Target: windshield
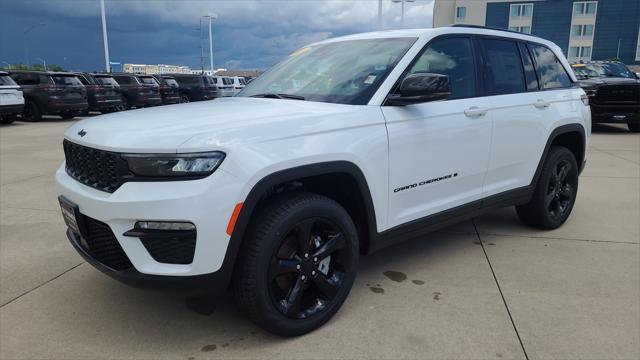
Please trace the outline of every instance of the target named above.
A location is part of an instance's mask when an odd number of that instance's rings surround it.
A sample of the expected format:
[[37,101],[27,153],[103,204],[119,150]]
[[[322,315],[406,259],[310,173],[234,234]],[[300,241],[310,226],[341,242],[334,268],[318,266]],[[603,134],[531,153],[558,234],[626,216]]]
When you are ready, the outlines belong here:
[[588,78],[599,77],[600,75],[597,71],[593,69],[586,66],[580,66],[578,67],[573,67],[573,69],[576,75],[576,77],[586,79],[584,78]]
[[299,96],[311,101],[360,105],[366,105],[375,92],[408,49],[412,46],[417,38],[389,38],[387,39],[376,39],[356,40],[328,43],[302,48],[292,54],[246,86],[238,96],[257,96],[265,94],[283,94]]
[[59,75],[53,75],[52,77],[56,85],[82,85],[81,81],[75,76]]
[[584,67],[597,74],[597,75],[592,76],[589,77],[610,77],[635,78],[633,74],[625,65],[618,63],[605,63],[597,64],[586,64]]
[[103,85],[118,86],[118,84],[113,77],[95,77],[95,78],[98,83],[98,84]]

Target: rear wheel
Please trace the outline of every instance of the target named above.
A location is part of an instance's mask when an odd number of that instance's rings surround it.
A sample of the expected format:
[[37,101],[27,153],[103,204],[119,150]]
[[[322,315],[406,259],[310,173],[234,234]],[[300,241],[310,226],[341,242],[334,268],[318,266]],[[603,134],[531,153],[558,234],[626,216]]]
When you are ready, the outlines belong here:
[[60,115],[62,119],[68,120],[72,119],[77,116],[78,116],[79,112],[77,111],[68,110],[66,111],[62,111]]
[[550,230],[560,227],[568,218],[574,205],[578,188],[578,169],[576,160],[572,152],[564,147],[552,146],[546,159],[531,200],[528,204],[516,207],[518,216],[525,224],[539,229]]
[[640,132],[640,122],[630,122],[627,124],[630,131],[633,132]]
[[124,110],[128,110],[131,109],[131,106],[127,98],[123,96],[122,98],[122,102],[120,106],[120,111]]
[[250,319],[270,332],[284,336],[297,336],[315,330],[329,320],[338,310],[346,299],[354,281],[359,257],[357,231],[349,215],[338,203],[321,195],[301,193],[285,196],[272,202],[263,209],[249,228],[248,236],[244,242],[235,276],[234,287],[237,303]]
[[22,116],[23,120],[29,122],[34,122],[39,121],[42,119],[42,115],[38,106],[34,101],[28,100],[25,103],[25,105]]
[[13,123],[17,118],[17,116],[13,114],[9,115],[4,115],[0,116],[0,124],[5,124],[5,125]]
[[180,103],[189,103],[190,101],[190,97],[186,94],[182,94],[180,98]]

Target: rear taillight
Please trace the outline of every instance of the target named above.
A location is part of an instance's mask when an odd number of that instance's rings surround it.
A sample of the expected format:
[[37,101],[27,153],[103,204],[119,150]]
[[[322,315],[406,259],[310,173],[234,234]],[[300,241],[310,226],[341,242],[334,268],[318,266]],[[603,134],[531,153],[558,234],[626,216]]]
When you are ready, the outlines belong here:
[[589,98],[586,94],[582,94],[584,95],[581,95],[581,100],[585,106],[589,106]]
[[57,90],[57,87],[54,85],[44,85],[40,88],[43,90],[47,92],[53,92]]

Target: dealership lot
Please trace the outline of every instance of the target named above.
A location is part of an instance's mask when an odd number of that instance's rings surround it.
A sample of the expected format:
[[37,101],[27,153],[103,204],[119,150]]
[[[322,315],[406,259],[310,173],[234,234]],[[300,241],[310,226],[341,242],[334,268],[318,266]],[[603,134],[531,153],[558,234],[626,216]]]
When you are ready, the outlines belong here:
[[344,307],[330,323],[314,333],[295,339],[282,339],[262,331],[239,314],[229,295],[221,295],[215,307],[187,306],[183,296],[142,291],[121,285],[84,263],[67,242],[57,202],[53,174],[63,159],[61,143],[62,132],[71,122],[51,118],[41,123],[17,123],[0,129],[0,359],[29,358],[183,358],[483,358],[603,358],[638,359],[640,353],[640,135],[627,132],[625,126],[597,126],[594,131],[589,162],[580,179],[579,195],[573,214],[562,228],[547,233],[523,227],[510,207],[362,259],[356,283]]

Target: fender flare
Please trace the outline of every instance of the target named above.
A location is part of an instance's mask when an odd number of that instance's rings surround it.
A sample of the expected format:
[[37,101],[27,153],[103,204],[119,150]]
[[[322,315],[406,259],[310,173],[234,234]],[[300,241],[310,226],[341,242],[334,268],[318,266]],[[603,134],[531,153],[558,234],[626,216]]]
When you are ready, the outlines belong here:
[[223,264],[220,269],[230,281],[234,269],[239,250],[247,229],[259,203],[268,189],[279,184],[303,178],[320,175],[336,173],[342,173],[351,176],[359,187],[360,194],[364,202],[369,236],[373,237],[377,235],[377,228],[375,210],[369,187],[364,175],[358,166],[348,161],[332,161],[327,162],[308,164],[278,171],[265,176],[254,185],[245,200],[230,238]]
[[535,187],[542,171],[542,168],[547,157],[549,149],[556,138],[562,134],[577,132],[580,136],[582,148],[582,159],[576,159],[579,167],[579,173],[581,173],[584,167],[585,161],[587,143],[586,142],[586,133],[585,128],[580,124],[574,123],[560,126],[554,129],[550,134],[539,162],[529,187],[535,188]]

